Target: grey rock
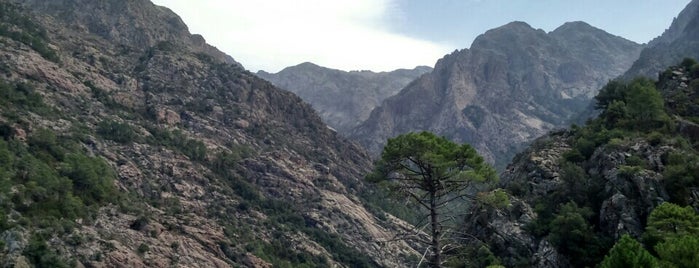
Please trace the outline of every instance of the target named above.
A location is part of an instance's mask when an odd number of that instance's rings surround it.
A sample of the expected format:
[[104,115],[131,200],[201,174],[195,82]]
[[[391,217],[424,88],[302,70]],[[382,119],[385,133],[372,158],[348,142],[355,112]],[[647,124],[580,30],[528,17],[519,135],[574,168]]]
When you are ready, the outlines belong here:
[[326,123],[343,135],[368,118],[372,110],[388,97],[394,95],[411,82],[422,75],[432,70],[430,67],[420,66],[413,69],[401,69],[389,72],[353,71],[347,72],[323,67],[310,63],[303,63],[296,66],[288,67],[277,73],[271,74],[260,70],[257,75],[269,81],[278,87],[293,92],[312,105]]
[[644,76],[650,78],[656,78],[659,72],[682,61],[683,58],[690,58],[699,59],[699,1],[694,0],[687,4],[687,5],[673,21],[667,30],[660,36],[650,41],[641,53],[639,58],[622,77],[624,79],[631,79],[638,76]]
[[406,132],[427,130],[443,135],[455,141],[470,143],[490,162],[501,168],[527,143],[554,129],[566,126],[589,104],[591,99],[602,86],[628,68],[637,57],[641,46],[625,39],[612,35],[581,22],[568,23],[549,33],[535,29],[522,22],[513,22],[501,27],[490,30],[476,38],[470,48],[456,51],[439,60],[432,72],[419,78],[396,95],[387,99],[373,111],[367,120],[352,131],[350,137],[357,140],[372,152],[378,154],[387,139]]

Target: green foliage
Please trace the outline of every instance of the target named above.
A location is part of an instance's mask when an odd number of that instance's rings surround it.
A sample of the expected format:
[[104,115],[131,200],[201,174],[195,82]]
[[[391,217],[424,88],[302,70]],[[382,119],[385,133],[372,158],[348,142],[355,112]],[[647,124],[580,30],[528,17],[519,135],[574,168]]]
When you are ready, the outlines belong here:
[[644,235],[644,240],[648,246],[652,247],[658,243],[671,239],[687,236],[699,236],[699,215],[690,207],[681,207],[675,204],[665,202],[654,209],[648,217],[646,229]]
[[494,255],[488,246],[484,245],[478,249],[477,254],[475,266],[478,267],[493,267],[497,266],[501,264],[500,260]]
[[642,130],[656,129],[664,126],[669,125],[670,120],[669,116],[665,113],[664,106],[664,101],[659,91],[655,87],[654,82],[648,79],[636,79],[631,83],[626,101],[627,106],[629,111],[630,119],[633,120],[634,126]]
[[101,121],[97,126],[97,133],[104,138],[110,140],[120,143],[130,143],[134,141],[138,136],[131,126],[127,123],[122,123],[114,121],[109,120],[105,121]]
[[587,175],[585,171],[579,166],[569,162],[563,161],[561,164],[560,177],[564,184],[564,192],[557,195],[565,196],[565,198],[561,197],[561,199],[566,199],[585,206],[593,207],[594,202],[590,201],[595,199],[597,194],[600,192],[601,185]]
[[145,243],[141,243],[137,249],[137,252],[142,255],[150,251],[150,247]]
[[685,205],[689,203],[689,188],[699,185],[699,157],[698,155],[686,152],[671,152],[666,158],[665,169],[663,172],[664,184],[671,196],[671,201],[678,204]]
[[12,85],[6,83],[0,79],[0,106],[9,108],[12,106],[19,111],[30,111],[42,115],[49,115],[53,112],[51,108],[46,105],[43,101],[43,97],[35,91],[33,86],[23,83]]
[[[189,138],[179,130],[174,130],[172,131],[155,127],[151,127],[148,129],[152,136],[146,141],[152,144],[168,147],[180,152],[194,161],[202,161],[206,160],[208,151],[206,145],[201,141]],[[224,160],[219,157],[228,157],[224,155],[219,155],[218,161]],[[241,154],[246,155],[250,151],[245,151]],[[236,157],[233,154],[229,157]],[[220,162],[217,164],[225,164]],[[228,161],[229,159],[223,161]]]
[[671,121],[664,108],[664,101],[660,93],[656,88],[654,82],[645,78],[637,78],[629,83],[625,83],[618,81],[612,81],[605,86],[595,98],[596,102],[596,108],[603,110],[600,118],[609,128],[617,127],[630,130],[640,130],[644,131],[669,127]]
[[381,182],[388,186],[390,191],[394,193],[399,197],[410,201],[425,211],[424,217],[429,219],[430,223],[428,227],[432,239],[429,245],[431,251],[430,262],[432,267],[438,267],[441,262],[442,247],[440,245],[442,231],[447,223],[439,219],[442,214],[454,205],[451,203],[458,199],[467,197],[466,190],[474,183],[484,184],[496,182],[497,177],[494,169],[484,161],[470,145],[466,144],[459,145],[448,140],[444,137],[439,137],[429,132],[403,134],[389,140],[382,153],[381,158],[377,163],[373,173],[367,176],[367,180],[374,182]]
[[619,101],[624,100],[627,94],[626,90],[626,86],[623,82],[616,80],[611,81],[600,90],[597,96],[594,98],[596,102],[595,108],[605,110],[615,101]]
[[[472,182],[493,182],[497,180],[495,170],[483,160],[471,146],[467,144],[458,145],[443,137],[439,137],[429,132],[404,134],[388,140],[374,173],[367,178],[371,181],[379,181],[383,180],[394,181],[401,180],[397,178],[392,178],[388,175],[393,172],[398,172],[407,177],[416,177],[423,179],[425,183],[436,183],[440,182],[444,184],[441,189],[437,189],[439,195],[444,195],[453,190],[463,189],[465,184]],[[420,187],[419,182],[416,186]]]
[[109,167],[105,161],[99,158],[91,157],[81,154],[68,154],[60,169],[60,174],[67,177],[72,180],[74,194],[78,196],[86,205],[101,204],[111,201],[116,194],[116,189],[113,183],[116,177],[113,170]]
[[491,207],[500,208],[504,208],[510,205],[509,195],[502,189],[496,189],[489,192],[480,193],[477,198],[480,203]]
[[573,201],[563,205],[560,210],[550,224],[550,233],[547,239],[563,253],[573,257],[570,262],[575,266],[580,267],[587,265],[593,265],[596,261],[596,256],[600,254],[602,248],[599,241],[596,239],[593,228],[588,222],[589,218],[593,215],[592,211],[588,208],[580,208]]
[[[539,216],[525,228],[535,236],[547,236],[560,252],[566,254],[574,266],[591,266],[602,259],[602,255],[611,245],[609,238],[593,226],[600,221],[599,216],[594,213],[586,213],[600,211],[602,200],[609,198],[604,190],[606,182],[600,174],[586,174],[586,170],[601,163],[592,163],[590,159],[594,154],[617,153],[622,152],[628,155],[618,168],[617,175],[622,178],[632,178],[641,174],[646,174],[646,169],[656,172],[662,172],[664,185],[672,201],[687,206],[691,201],[691,188],[699,186],[699,156],[696,152],[697,147],[674,128],[674,123],[668,114],[677,115],[673,107],[666,107],[663,99],[654,82],[644,78],[639,78],[630,82],[612,81],[604,87],[596,98],[596,108],[602,110],[599,118],[588,121],[585,126],[572,128],[573,135],[568,142],[572,147],[570,151],[564,153],[559,173],[563,184],[536,202],[535,210]],[[685,224],[691,221],[698,222],[687,209],[684,218],[678,214],[660,218],[661,213],[656,211],[654,219],[649,218],[644,242],[652,249],[654,245],[662,243],[667,239],[674,239],[664,224],[686,218]],[[630,148],[645,139],[650,146],[671,146],[675,148],[662,156],[662,166],[650,162],[645,152]],[[662,80],[658,85],[663,85],[663,93],[675,92],[665,86],[677,86],[675,82],[664,84]],[[676,77],[669,68],[665,75],[665,79]],[[674,105],[678,101],[671,99],[669,103]],[[682,94],[690,94],[685,90],[681,90]],[[583,207],[572,206],[572,202]],[[660,207],[660,211],[669,209]]]
[[130,110],[113,99],[110,93],[101,88],[100,88],[95,85],[90,81],[85,81],[83,84],[89,88],[90,88],[93,98],[102,103],[106,107],[111,109],[115,109]]
[[[88,156],[69,137],[59,136],[47,129],[37,129],[29,136],[27,145],[15,140],[0,139],[0,214],[7,215],[9,211],[18,211],[21,218],[16,223],[29,227],[47,228],[56,232],[64,232],[72,227],[74,218],[90,216],[98,206],[118,201],[120,195],[116,191],[113,184],[115,177],[114,173],[102,159]],[[2,224],[2,229],[8,228],[7,224]]]
[[56,62],[60,60],[56,51],[49,47],[48,36],[45,30],[37,24],[30,18],[22,14],[17,6],[9,3],[0,3],[0,36],[4,36],[27,45],[33,49],[46,59]]
[[643,267],[654,268],[659,267],[658,264],[657,259],[651,255],[648,251],[644,249],[640,243],[628,235],[623,235],[619,241],[614,246],[609,253],[600,264],[599,267],[604,268],[631,267]]
[[699,235],[692,236],[685,236],[670,238],[661,243],[657,244],[654,248],[658,255],[661,261],[661,264],[666,267],[691,267],[695,268],[699,267]]
[[686,69],[688,70],[694,66],[697,65],[697,61],[695,59],[691,58],[684,58],[680,65]]
[[24,249],[23,254],[35,267],[40,268],[48,267],[55,268],[66,268],[71,267],[65,260],[61,259],[60,254],[53,250],[46,244],[46,240],[43,236],[38,234],[34,234],[30,240],[28,246]]

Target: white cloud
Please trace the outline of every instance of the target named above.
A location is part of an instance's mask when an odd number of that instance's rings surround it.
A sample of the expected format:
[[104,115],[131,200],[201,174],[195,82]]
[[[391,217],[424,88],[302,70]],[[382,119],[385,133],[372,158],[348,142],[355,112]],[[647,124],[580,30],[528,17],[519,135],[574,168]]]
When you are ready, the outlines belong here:
[[153,0],[156,4],[166,6],[180,15],[190,28],[190,32],[202,34],[208,42],[229,54],[249,69],[255,71],[259,69],[275,72],[285,67],[308,61],[328,67],[346,70],[367,69],[377,71],[385,71],[400,68],[411,68],[417,65],[433,65],[437,59],[450,51],[450,47],[389,32],[388,25],[389,17],[399,13],[394,11],[395,4],[388,0],[199,0]]

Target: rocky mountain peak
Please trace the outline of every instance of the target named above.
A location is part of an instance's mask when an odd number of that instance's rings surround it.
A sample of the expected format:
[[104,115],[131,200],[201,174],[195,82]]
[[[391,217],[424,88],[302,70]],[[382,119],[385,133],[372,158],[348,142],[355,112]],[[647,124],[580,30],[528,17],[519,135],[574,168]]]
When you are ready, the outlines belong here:
[[696,28],[691,26],[696,26],[696,21],[699,16],[699,1],[693,0],[680,12],[678,16],[674,18],[669,28],[665,30],[663,34],[655,38],[648,43],[648,46],[651,47],[661,44],[669,44],[691,31],[697,31]]
[[662,71],[685,58],[699,58],[699,0],[693,0],[687,5],[673,21],[669,28],[660,36],[650,41],[641,53],[640,57],[622,77],[623,79],[628,80],[632,79],[637,76],[642,76],[650,78],[655,78]]
[[434,71],[412,83],[398,94],[388,99],[372,113],[367,120],[352,131],[351,135],[375,153],[379,151],[386,139],[410,131],[430,130],[458,141],[471,143],[491,161],[501,165],[523,144],[555,128],[568,125],[573,115],[579,113],[602,86],[610,79],[623,72],[636,58],[641,48],[638,44],[604,32],[583,23],[573,23],[563,26],[554,33],[547,33],[540,29],[535,29],[523,22],[513,22],[491,30],[476,38],[470,49],[457,50],[438,61]]
[[579,32],[591,30],[599,30],[599,29],[583,21],[573,21],[569,22],[566,22],[562,25],[555,29],[553,32],[566,32],[570,31]]
[[515,21],[487,31],[485,33],[478,36],[471,45],[471,49],[492,49],[498,47],[522,46],[536,44],[541,39],[546,39],[546,33],[540,29],[535,29],[525,22]]

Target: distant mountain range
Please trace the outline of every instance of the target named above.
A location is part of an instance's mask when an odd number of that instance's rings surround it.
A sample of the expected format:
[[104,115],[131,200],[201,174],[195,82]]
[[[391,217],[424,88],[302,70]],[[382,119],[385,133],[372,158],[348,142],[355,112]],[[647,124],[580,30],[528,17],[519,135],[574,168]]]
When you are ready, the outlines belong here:
[[413,69],[401,69],[389,72],[353,71],[349,72],[322,67],[311,63],[303,63],[298,65],[286,68],[275,74],[259,71],[257,75],[269,81],[277,87],[288,90],[298,95],[307,102],[311,104],[325,122],[331,127],[344,134],[368,118],[370,112],[386,98],[395,94],[418,77],[432,70],[430,67],[420,66]]
[[[397,239],[398,235],[414,227],[383,209],[404,204],[394,203],[363,178],[372,170],[372,155],[351,139],[359,141],[376,156],[388,138],[410,131],[429,130],[459,142],[468,142],[501,168],[517,152],[522,151],[500,176],[505,200],[490,200],[485,194],[463,211],[463,254],[479,255],[459,263],[480,268],[499,263],[512,267],[593,267],[623,233],[640,240],[651,210],[667,200],[699,210],[698,142],[699,132],[699,64],[690,62],[664,70],[687,57],[699,57],[699,0],[693,0],[664,34],[644,47],[581,22],[569,22],[548,33],[518,21],[482,33],[470,47],[444,56],[435,66],[381,73],[338,71],[306,63],[272,74],[247,72],[239,62],[189,32],[183,21],[174,13],[147,0],[0,0],[0,267],[417,267],[425,248]],[[662,98],[649,89],[643,99],[618,93],[633,109],[618,104],[612,116],[582,127],[545,133],[568,125],[610,79],[663,73],[657,84],[665,104],[664,126],[639,131],[630,119],[643,120],[643,101]]]
[[572,118],[586,107],[599,88],[609,80],[622,74],[637,58],[642,48],[639,44],[607,33],[582,22],[567,23],[549,33],[535,29],[523,22],[513,22],[498,28],[490,30],[476,38],[470,49],[456,51],[439,60],[432,72],[419,78],[373,111],[369,118],[350,133],[350,137],[357,140],[374,153],[378,152],[388,138],[411,131],[429,130],[459,142],[467,142],[473,145],[492,162],[502,166],[528,142],[553,129],[567,126]]

